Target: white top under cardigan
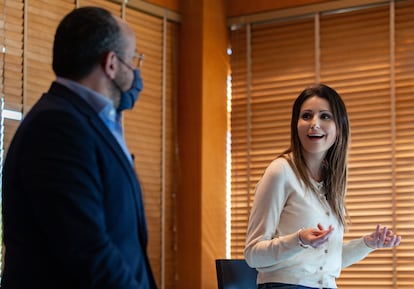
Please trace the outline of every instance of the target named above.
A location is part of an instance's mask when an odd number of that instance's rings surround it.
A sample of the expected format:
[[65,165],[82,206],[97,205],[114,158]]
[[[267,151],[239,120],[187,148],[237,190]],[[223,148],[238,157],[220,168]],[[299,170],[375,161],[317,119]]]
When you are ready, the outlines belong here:
[[[257,283],[279,282],[300,285],[317,288],[336,288],[335,280],[340,274],[341,269],[361,260],[373,250],[366,245],[362,238],[343,244],[343,228],[335,217],[326,200],[323,191],[319,195],[304,187],[285,158],[278,158],[270,164],[256,188],[255,198],[250,217],[247,233],[246,245],[244,253],[247,263],[258,270]],[[300,247],[298,240],[298,231],[302,228],[316,227],[319,222],[325,229],[333,224],[334,230],[328,241],[317,249]]]

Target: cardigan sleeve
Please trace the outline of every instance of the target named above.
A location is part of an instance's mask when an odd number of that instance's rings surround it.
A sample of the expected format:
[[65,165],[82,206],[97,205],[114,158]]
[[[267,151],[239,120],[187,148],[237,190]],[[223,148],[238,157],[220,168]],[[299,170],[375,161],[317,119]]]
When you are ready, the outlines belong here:
[[246,246],[244,252],[245,259],[250,266],[256,268],[262,268],[274,265],[284,261],[305,249],[299,246],[298,237],[298,232],[282,236],[275,236],[276,231],[280,220],[280,216],[288,197],[288,193],[286,189],[286,174],[283,160],[277,158],[269,165],[260,181],[257,185],[255,193],[255,198],[251,212],[248,225],[246,241]]
[[355,239],[348,242],[343,245],[342,258],[342,268],[348,267],[349,266],[363,259],[370,253],[375,250],[366,245],[362,237],[358,239]]

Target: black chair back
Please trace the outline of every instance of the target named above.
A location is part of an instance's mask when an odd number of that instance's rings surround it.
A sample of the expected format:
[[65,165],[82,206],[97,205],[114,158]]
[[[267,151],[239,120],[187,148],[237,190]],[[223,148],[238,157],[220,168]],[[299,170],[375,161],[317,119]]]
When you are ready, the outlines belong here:
[[245,260],[241,259],[216,259],[216,268],[218,285],[218,289],[257,289],[256,281],[257,275],[257,270],[248,266]]

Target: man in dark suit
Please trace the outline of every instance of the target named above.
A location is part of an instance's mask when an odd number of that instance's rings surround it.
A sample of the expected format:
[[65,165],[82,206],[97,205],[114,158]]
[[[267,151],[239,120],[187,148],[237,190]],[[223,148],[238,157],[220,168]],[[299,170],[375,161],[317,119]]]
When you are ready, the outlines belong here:
[[133,161],[124,140],[121,123],[122,110],[132,108],[142,87],[140,72],[137,66],[135,33],[124,21],[103,9],[92,7],[85,7],[74,10],[63,19],[56,31],[53,50],[53,68],[57,77],[49,89],[25,117],[16,133],[9,149],[3,172],[3,211],[5,254],[5,263],[1,284],[1,288],[33,288],[52,289],[80,288],[156,289],[155,283],[146,252],[147,232],[140,186],[133,168]]

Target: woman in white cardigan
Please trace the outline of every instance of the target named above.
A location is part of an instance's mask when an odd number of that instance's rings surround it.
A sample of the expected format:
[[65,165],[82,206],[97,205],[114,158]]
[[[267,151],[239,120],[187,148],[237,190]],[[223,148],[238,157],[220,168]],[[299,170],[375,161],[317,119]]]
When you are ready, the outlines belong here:
[[340,273],[341,269],[361,260],[376,248],[393,247],[399,245],[401,238],[386,227],[379,226],[371,233],[344,244],[343,235],[347,221],[345,202],[347,175],[347,157],[350,131],[348,117],[344,102],[335,90],[323,84],[318,84],[305,89],[298,97],[293,106],[291,122],[291,146],[270,164],[258,184],[248,226],[245,253],[247,263],[258,270],[258,289],[273,288],[285,289],[300,288],[336,288],[336,279]]

